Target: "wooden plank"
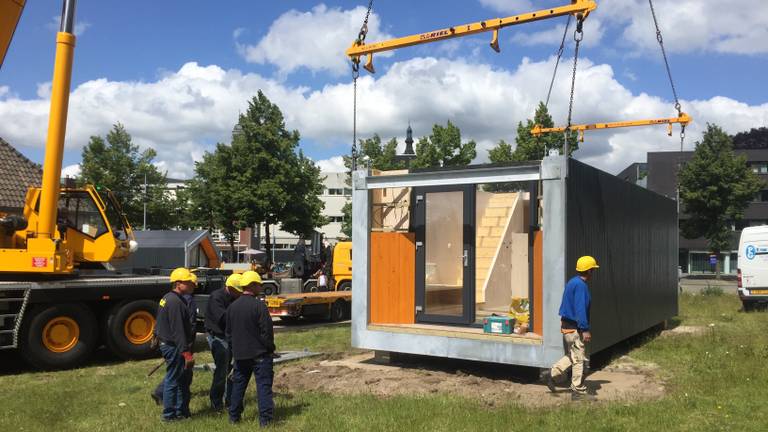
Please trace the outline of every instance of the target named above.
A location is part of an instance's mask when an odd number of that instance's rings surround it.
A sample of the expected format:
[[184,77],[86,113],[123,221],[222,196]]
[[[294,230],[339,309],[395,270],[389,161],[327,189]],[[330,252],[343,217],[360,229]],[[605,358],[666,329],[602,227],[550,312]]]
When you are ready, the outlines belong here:
[[543,260],[543,232],[539,230],[534,233],[533,262],[533,298],[531,301],[534,313],[533,326],[533,332],[539,334],[543,334]]
[[385,232],[372,232],[371,237],[371,265],[370,319],[370,323],[413,323],[415,319],[415,234],[411,233]]
[[372,324],[367,325],[367,330],[397,333],[401,333],[428,336],[437,336],[464,339],[483,340],[508,343],[530,345],[542,345],[542,339],[540,336],[531,334],[527,335],[520,335],[512,334],[508,335],[485,333],[481,329],[466,327],[443,326],[435,325],[401,324]]

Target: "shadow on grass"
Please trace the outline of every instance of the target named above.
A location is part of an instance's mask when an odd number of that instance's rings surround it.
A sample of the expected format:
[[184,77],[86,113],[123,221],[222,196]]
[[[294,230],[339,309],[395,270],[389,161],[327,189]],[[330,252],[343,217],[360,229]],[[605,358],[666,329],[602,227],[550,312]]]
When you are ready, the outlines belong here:
[[594,371],[601,370],[615,360],[627,354],[631,351],[641,347],[657,338],[663,330],[678,327],[681,323],[680,318],[673,318],[667,321],[666,325],[660,324],[620,342],[597,353],[590,355],[589,370]]
[[[460,376],[467,375],[491,379],[504,379],[519,383],[531,383],[539,381],[539,369],[534,367],[519,366],[455,359],[395,353],[390,353],[389,364],[405,369],[438,371],[455,374]],[[366,362],[373,364],[387,363],[385,359],[374,358]]]

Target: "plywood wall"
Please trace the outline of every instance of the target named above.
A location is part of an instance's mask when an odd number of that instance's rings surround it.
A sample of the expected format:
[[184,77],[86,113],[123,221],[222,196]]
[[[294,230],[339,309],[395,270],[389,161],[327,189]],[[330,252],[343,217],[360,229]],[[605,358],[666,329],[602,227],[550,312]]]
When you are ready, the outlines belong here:
[[415,322],[415,234],[411,233],[387,232],[372,232],[370,242],[371,246],[370,251],[371,268],[370,273],[370,322],[377,324],[411,324]]

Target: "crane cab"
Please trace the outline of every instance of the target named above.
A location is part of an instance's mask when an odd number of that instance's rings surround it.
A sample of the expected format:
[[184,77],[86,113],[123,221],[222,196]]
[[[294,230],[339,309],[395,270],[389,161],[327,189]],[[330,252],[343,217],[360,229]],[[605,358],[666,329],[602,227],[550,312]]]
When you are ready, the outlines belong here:
[[126,257],[138,247],[130,226],[112,192],[108,190],[98,191],[91,185],[87,185],[83,188],[62,188],[59,196],[56,223],[56,232],[53,239],[39,238],[35,235],[39,221],[39,213],[41,188],[30,188],[26,196],[23,220],[15,215],[0,215],[0,265],[0,272],[37,273],[71,273],[75,268],[85,266],[89,263],[101,263]]

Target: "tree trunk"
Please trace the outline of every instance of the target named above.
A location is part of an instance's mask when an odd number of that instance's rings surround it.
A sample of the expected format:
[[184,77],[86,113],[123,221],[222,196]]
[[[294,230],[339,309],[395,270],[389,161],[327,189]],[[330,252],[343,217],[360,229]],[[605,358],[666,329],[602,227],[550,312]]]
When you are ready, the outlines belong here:
[[272,249],[270,233],[270,223],[266,221],[265,226],[265,251],[267,256],[265,264],[266,264],[266,269],[270,269],[272,261],[272,256],[271,251]]
[[238,262],[234,243],[234,235],[230,234],[227,237],[229,241],[231,254],[230,259],[230,261],[234,263]]

